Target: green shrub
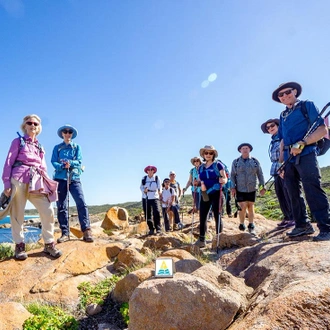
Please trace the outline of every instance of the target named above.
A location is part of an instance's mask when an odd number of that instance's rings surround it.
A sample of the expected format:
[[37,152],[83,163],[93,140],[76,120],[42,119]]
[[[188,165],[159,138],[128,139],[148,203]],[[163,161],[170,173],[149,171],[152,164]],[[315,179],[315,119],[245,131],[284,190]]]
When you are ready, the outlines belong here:
[[23,329],[26,330],[78,330],[78,323],[73,316],[66,313],[60,308],[56,306],[43,305],[41,304],[33,303],[26,306],[27,310],[34,315],[26,320],[23,324]]
[[78,286],[80,301],[80,307],[84,309],[89,305],[95,303],[99,305],[103,304],[105,299],[109,293],[113,288],[117,282],[122,278],[118,276],[114,275],[113,276],[102,281],[96,284],[92,284],[89,282],[83,282]]
[[3,259],[9,258],[14,256],[14,251],[12,247],[10,245],[6,244],[0,244],[0,260],[5,260]]
[[122,316],[124,321],[126,324],[127,326],[129,323],[129,304],[126,302],[122,304],[120,308],[120,312]]

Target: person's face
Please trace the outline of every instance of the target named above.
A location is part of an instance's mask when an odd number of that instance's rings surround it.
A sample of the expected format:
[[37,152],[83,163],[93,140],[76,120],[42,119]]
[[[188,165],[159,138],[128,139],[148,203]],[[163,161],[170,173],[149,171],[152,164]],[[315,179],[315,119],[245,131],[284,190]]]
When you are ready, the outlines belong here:
[[242,146],[240,150],[240,151],[243,157],[244,156],[248,156],[250,152],[250,148],[247,146]]
[[154,173],[154,170],[152,169],[148,169],[147,172],[149,177],[152,177]]
[[65,129],[63,130],[62,131],[62,136],[65,141],[68,141],[72,139],[72,137],[73,131],[69,129]]
[[203,154],[205,160],[208,161],[213,160],[214,154],[214,152],[212,151],[205,151]]
[[288,106],[288,105],[292,105],[296,102],[296,98],[297,90],[292,88],[284,88],[278,92],[278,97],[281,103],[282,103]]
[[193,161],[195,162],[194,163],[195,167],[199,167],[201,164],[200,160],[198,159]]
[[271,123],[267,123],[266,128],[269,134],[270,133],[272,135],[277,134],[278,130],[278,125],[277,127],[276,123],[272,122]]
[[170,181],[165,181],[164,183],[165,189],[168,189],[170,184]]
[[37,135],[39,131],[39,125],[40,125],[39,121],[35,118],[31,117],[25,123],[25,128],[26,132],[29,136],[33,135]]
[[176,175],[174,174],[170,174],[170,180],[173,181],[175,180]]

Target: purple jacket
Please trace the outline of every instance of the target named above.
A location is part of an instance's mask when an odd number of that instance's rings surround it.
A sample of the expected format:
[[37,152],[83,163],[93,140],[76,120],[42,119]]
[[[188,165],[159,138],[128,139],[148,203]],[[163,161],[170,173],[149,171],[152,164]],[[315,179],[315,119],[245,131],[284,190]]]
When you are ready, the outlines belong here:
[[3,171],[2,178],[4,185],[4,189],[11,188],[11,177],[23,183],[29,183],[30,179],[30,167],[32,166],[38,168],[47,174],[47,167],[46,162],[44,156],[44,151],[41,149],[37,140],[36,139],[33,143],[29,135],[24,135],[25,143],[23,147],[21,147],[20,138],[17,138],[12,141],[4,166]]

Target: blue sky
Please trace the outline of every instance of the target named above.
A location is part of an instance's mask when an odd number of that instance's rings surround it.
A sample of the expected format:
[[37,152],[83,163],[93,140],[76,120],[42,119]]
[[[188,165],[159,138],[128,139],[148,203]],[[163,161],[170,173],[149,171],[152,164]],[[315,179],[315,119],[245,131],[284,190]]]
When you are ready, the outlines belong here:
[[[312,99],[320,109],[330,100],[329,88],[330,58],[329,54],[330,2],[325,0],[307,1],[240,0],[236,1],[206,0],[46,0],[40,1],[0,0],[0,106],[2,119],[0,160],[4,162],[9,146],[25,115],[36,112],[42,119],[43,131],[38,140],[45,146],[50,176],[53,171],[50,159],[54,145],[61,142],[56,133],[59,127],[67,123],[76,127],[79,133],[74,142],[81,144],[85,169],[82,179],[87,205],[98,205],[140,200],[141,194],[139,189],[144,167],[150,164],[158,166],[158,174],[161,179],[167,177],[170,170],[174,170],[181,185],[185,185],[191,168],[190,159],[199,154],[199,149],[208,143],[214,145],[219,153],[219,158],[229,166],[240,155],[236,147],[243,142],[249,142],[255,147],[251,155],[260,160],[267,181],[269,177],[270,162],[268,156],[269,135],[261,133],[260,125],[269,118],[278,117],[283,107],[271,100],[271,93],[281,82],[298,81],[303,87],[302,99]],[[329,165],[329,153],[319,158],[321,167]]]

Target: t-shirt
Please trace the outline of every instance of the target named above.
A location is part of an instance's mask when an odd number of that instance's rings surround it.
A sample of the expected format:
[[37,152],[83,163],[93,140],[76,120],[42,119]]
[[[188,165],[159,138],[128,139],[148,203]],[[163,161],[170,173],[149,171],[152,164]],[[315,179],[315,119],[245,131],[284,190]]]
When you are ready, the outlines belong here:
[[[166,207],[170,205],[169,204],[172,198],[173,194],[175,194],[174,189],[170,187],[167,189],[164,188],[162,192],[162,207]],[[174,201],[172,205],[175,205],[175,198]]]
[[[217,161],[215,161],[208,167],[204,164],[201,165],[198,170],[199,174],[199,179],[204,182],[205,186],[206,186],[207,190],[213,187],[214,187],[215,190],[220,190],[219,180],[219,172],[224,169],[224,168],[221,162]],[[216,172],[215,165],[218,170]],[[216,187],[217,183],[219,187]]]

